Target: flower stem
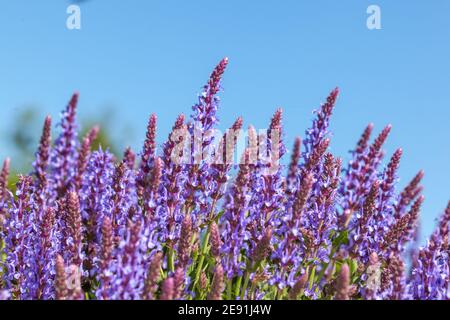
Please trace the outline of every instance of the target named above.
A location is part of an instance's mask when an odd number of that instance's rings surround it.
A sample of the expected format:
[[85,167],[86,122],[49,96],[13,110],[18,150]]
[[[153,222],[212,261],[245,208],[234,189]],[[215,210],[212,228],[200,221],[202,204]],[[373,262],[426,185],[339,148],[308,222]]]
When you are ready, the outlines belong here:
[[210,235],[210,229],[208,226],[208,228],[205,235],[204,240],[202,244],[200,256],[200,259],[197,265],[197,267],[195,275],[194,287],[196,286],[200,278],[203,267],[203,265],[207,251],[208,244]]
[[247,289],[250,277],[250,274],[247,270],[245,273],[245,277],[243,286],[241,291],[240,300],[243,300],[246,292],[246,288]]

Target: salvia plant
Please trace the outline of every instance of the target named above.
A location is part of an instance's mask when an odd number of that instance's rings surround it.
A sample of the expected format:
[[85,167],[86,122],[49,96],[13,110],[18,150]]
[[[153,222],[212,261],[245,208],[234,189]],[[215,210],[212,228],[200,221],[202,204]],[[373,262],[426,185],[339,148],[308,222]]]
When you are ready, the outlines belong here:
[[449,299],[449,238],[450,202],[431,237],[423,248],[417,246],[419,214],[423,201],[421,181],[424,175],[421,170],[403,190],[397,190],[397,176],[402,150],[397,149],[385,166],[383,145],[392,128],[388,125],[371,141],[373,125],[367,126],[355,148],[347,165],[328,151],[330,140],[329,123],[339,91],[334,89],[325,102],[315,113],[311,128],[306,131],[303,139],[296,139],[288,161],[283,160],[287,153],[283,138],[282,111],[277,109],[266,130],[257,130],[250,126],[242,139],[243,120],[239,117],[224,135],[217,134],[220,81],[229,60],[223,59],[214,70],[198,98],[190,118],[179,115],[168,138],[160,147],[156,144],[157,116],[150,115],[144,146],[137,156],[129,147],[119,160],[107,150],[90,148],[99,131],[96,126],[83,137],[79,137],[76,118],[78,94],[74,94],[61,116],[58,135],[52,140],[50,116],[46,118],[32,170],[29,174],[20,176],[14,194],[8,189],[9,159],[4,162],[0,177],[1,284],[0,296],[4,299],[253,299]]

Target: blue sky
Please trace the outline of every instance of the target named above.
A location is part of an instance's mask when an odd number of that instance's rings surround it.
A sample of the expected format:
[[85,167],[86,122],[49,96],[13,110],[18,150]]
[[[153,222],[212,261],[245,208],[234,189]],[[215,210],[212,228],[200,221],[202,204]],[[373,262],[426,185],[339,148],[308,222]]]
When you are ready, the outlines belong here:
[[[332,88],[340,86],[341,94],[333,119],[332,128],[334,133],[331,150],[345,159],[365,126],[372,121],[378,131],[389,122],[393,125],[392,134],[386,146],[388,157],[400,145],[405,151],[400,171],[402,187],[420,168],[425,170],[426,201],[422,215],[423,235],[428,235],[450,197],[450,105],[448,97],[450,90],[450,4],[449,0],[415,1],[348,0],[280,1],[203,1],[143,0],[137,1],[93,0],[80,3],[82,30],[67,30],[66,23],[68,1],[47,0],[37,1],[13,0],[0,3],[0,158],[13,152],[3,138],[4,133],[12,125],[10,118],[26,105],[38,106],[42,117],[48,113],[56,118],[74,90],[80,91],[80,114],[83,119],[102,114],[102,109],[108,108],[113,111],[114,136],[120,147],[131,145],[137,150],[143,141],[148,114],[155,112],[159,115],[159,142],[165,138],[174,119],[181,112],[188,114],[197,94],[214,66],[222,57],[228,56],[231,61],[223,82],[222,107],[219,113],[223,128],[228,127],[238,115],[242,115],[247,125],[251,123],[258,128],[264,128],[275,109],[280,106],[285,110],[285,125],[289,147],[295,135],[302,135],[310,123],[312,110],[320,105]],[[379,5],[382,13],[382,30],[367,30],[366,25],[366,9],[371,4]]]

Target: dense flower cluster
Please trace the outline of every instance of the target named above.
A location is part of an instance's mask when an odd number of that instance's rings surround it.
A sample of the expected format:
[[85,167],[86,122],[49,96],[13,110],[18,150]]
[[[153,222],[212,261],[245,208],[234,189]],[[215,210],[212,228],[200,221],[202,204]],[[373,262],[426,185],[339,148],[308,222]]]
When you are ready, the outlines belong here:
[[107,150],[91,150],[99,129],[95,127],[79,141],[76,117],[78,94],[74,95],[62,115],[59,134],[52,143],[51,118],[47,116],[31,174],[20,176],[14,194],[8,189],[9,159],[4,162],[0,177],[1,299],[327,299],[450,299],[449,260],[450,202],[426,247],[414,247],[420,209],[423,201],[421,181],[424,173],[420,171],[403,190],[396,190],[397,176],[402,150],[398,149],[384,167],[382,147],[392,128],[388,126],[371,142],[372,124],[366,128],[347,165],[328,151],[330,140],[329,123],[339,92],[336,88],[315,113],[312,125],[303,138],[295,140],[289,163],[284,164],[285,148],[281,109],[276,111],[266,130],[258,131],[250,126],[241,152],[237,152],[243,120],[239,117],[226,134],[219,136],[210,133],[218,123],[217,114],[222,77],[228,63],[225,58],[216,67],[193,108],[193,114],[187,122],[182,114],[176,120],[169,138],[159,148],[156,141],[157,116],[150,115],[144,147],[138,156],[129,148],[119,160]]

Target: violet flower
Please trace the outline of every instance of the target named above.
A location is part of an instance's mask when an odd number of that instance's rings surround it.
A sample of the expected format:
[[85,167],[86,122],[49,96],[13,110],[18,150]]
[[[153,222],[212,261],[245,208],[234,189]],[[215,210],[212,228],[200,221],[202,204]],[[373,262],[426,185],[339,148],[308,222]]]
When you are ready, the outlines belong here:
[[78,149],[77,130],[78,126],[76,122],[76,111],[79,95],[75,92],[61,116],[61,121],[59,124],[61,131],[55,142],[52,152],[51,159],[51,175],[52,183],[57,196],[63,195],[67,189],[69,189],[73,181],[75,174],[77,165],[76,164],[78,156]]

